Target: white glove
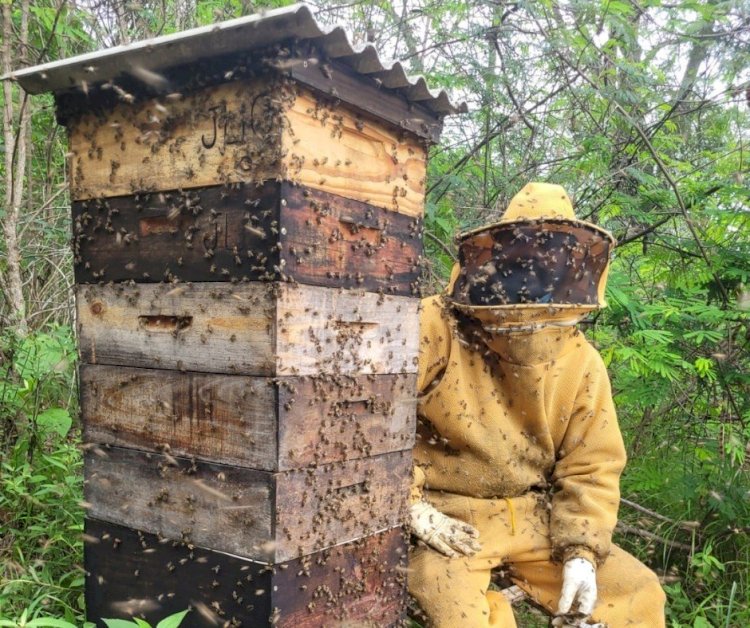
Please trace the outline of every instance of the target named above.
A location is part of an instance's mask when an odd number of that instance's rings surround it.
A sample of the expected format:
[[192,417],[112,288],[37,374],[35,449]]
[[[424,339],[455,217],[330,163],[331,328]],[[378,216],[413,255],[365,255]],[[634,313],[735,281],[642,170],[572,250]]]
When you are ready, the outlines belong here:
[[421,501],[412,505],[410,511],[410,527],[413,534],[418,538],[433,548],[449,557],[454,558],[460,555],[471,556],[482,548],[478,541],[479,533],[474,527],[462,521],[454,519],[440,512],[427,502]]
[[594,565],[589,561],[583,558],[573,558],[565,562],[563,569],[563,576],[562,589],[557,612],[558,615],[569,615],[575,599],[578,603],[578,614],[584,617],[590,616],[593,611],[597,597],[596,575]]

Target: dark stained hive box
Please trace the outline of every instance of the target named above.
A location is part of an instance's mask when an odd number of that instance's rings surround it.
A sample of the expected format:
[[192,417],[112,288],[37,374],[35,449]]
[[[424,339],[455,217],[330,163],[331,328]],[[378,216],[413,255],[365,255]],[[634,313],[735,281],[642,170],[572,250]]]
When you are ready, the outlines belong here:
[[77,201],[73,202],[75,266],[76,282],[87,283],[132,280],[137,282],[287,280],[312,285],[357,288],[399,295],[417,295],[421,256],[421,217],[386,210],[344,197],[283,182],[267,182],[261,186],[240,183],[229,187],[215,186]]
[[267,566],[224,553],[203,549],[183,540],[173,540],[88,518],[85,529],[87,584],[86,600],[89,609],[97,608],[101,617],[138,616],[154,623],[169,614],[192,608],[183,625],[192,627],[235,626],[249,628],[266,625],[300,628],[341,625],[376,628],[399,625],[405,606],[406,548],[401,528],[396,528],[349,543],[329,548],[316,555]]
[[295,6],[24,70],[12,74],[29,93],[54,92],[59,120],[68,128],[82,413],[87,444],[85,454],[87,610],[90,620],[137,615],[154,623],[168,614],[191,607],[185,626],[391,626],[403,621],[405,595],[402,533],[414,440],[418,294],[427,148],[439,138],[443,116],[457,111],[444,94],[428,91],[423,79],[408,78],[400,64],[383,65],[372,46],[354,49],[343,30],[320,28],[306,5]]

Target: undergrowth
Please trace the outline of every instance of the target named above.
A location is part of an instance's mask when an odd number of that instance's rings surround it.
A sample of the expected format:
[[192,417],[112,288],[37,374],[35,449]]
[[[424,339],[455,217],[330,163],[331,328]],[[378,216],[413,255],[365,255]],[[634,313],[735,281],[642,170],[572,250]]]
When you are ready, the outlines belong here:
[[82,505],[82,461],[72,417],[76,414],[75,349],[72,331],[69,327],[55,326],[20,340],[7,333],[0,340],[0,528],[3,532],[0,542],[0,617],[4,626],[17,625],[30,627],[84,625],[82,549],[83,510]]
[[80,504],[82,497],[82,462],[79,448],[74,440],[56,438],[40,447],[29,461],[28,438],[19,439],[3,461],[0,473],[0,526],[5,530],[0,545],[0,618],[9,619],[51,617],[62,618],[78,626],[83,624],[84,601],[83,596],[84,574],[82,567],[82,543],[83,511]]
[[660,574],[668,598],[667,619],[670,627],[689,626],[694,628],[725,627],[742,627],[750,625],[750,528],[750,502],[748,498],[750,474],[744,465],[736,465],[718,451],[709,456],[703,448],[695,449],[672,443],[663,443],[647,455],[632,461],[622,480],[622,495],[658,513],[668,520],[660,520],[625,506],[621,506],[620,519],[632,528],[658,535],[664,540],[643,539],[632,532],[616,535],[616,542],[646,562]]

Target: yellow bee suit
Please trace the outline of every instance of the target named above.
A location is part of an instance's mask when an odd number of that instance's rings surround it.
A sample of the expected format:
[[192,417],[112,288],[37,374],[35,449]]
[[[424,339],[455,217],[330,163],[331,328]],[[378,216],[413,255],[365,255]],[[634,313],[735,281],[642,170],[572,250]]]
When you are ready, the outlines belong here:
[[[592,619],[615,626],[664,626],[664,595],[654,574],[634,558],[610,544],[619,504],[619,477],[625,463],[625,452],[615,413],[606,369],[599,355],[573,324],[581,314],[580,308],[526,306],[461,308],[445,295],[423,300],[418,388],[420,393],[413,499],[424,498],[442,512],[475,526],[483,551],[471,558],[448,559],[425,545],[415,548],[410,561],[409,587],[433,626],[515,626],[511,608],[500,594],[488,590],[491,569],[505,564],[515,582],[549,610],[556,609],[561,587],[561,563],[573,557],[585,558],[596,564],[600,599]],[[522,202],[531,197],[544,207],[544,193],[554,194],[558,206],[562,188],[533,183],[522,191]],[[491,324],[517,330],[490,334]]]

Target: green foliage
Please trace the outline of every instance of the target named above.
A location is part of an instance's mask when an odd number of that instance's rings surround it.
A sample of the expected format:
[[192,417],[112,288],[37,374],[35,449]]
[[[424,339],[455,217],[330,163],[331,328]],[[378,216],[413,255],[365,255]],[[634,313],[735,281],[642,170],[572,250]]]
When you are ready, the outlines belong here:
[[[148,622],[135,617],[132,621],[119,619],[102,619],[108,628],[133,628],[134,626],[138,628],[153,628]],[[155,628],[178,628],[190,610],[185,610],[169,616],[159,621]]]
[[0,366],[0,443],[0,460],[5,447],[11,446],[19,436],[24,435],[17,444],[33,457],[35,443],[55,435],[64,438],[72,427],[71,409],[75,410],[75,344],[71,329],[66,326],[53,326],[46,331],[35,332],[22,339],[17,339],[10,333],[0,340],[0,352],[5,358]]
[[444,279],[448,276],[453,265],[456,260],[453,244],[453,239],[459,224],[453,208],[446,198],[436,204],[428,202],[425,209],[425,230],[426,236],[424,245],[428,262],[424,276],[423,289],[428,292],[435,292],[439,290]]
[[24,611],[18,621],[0,619],[0,628],[77,628],[77,625],[62,619],[47,617],[39,617],[32,619],[27,619],[27,613]]
[[24,626],[25,617],[39,621],[36,626],[49,625],[41,622],[51,615],[79,625],[82,619],[84,574],[82,568],[82,548],[83,512],[80,504],[82,497],[82,464],[80,452],[75,443],[63,441],[56,434],[50,444],[38,448],[31,463],[28,454],[29,443],[25,436],[18,439],[0,467],[0,525],[4,532],[0,547],[0,618],[18,618],[18,624]]
[[[669,597],[668,616],[673,626],[712,625],[744,625],[748,618],[748,608],[736,600],[746,599],[750,590],[750,541],[746,524],[750,519],[750,506],[746,497],[750,474],[740,458],[728,454],[726,446],[732,439],[714,433],[721,425],[710,426],[689,445],[681,438],[670,436],[669,421],[665,420],[660,430],[663,439],[660,445],[638,444],[638,451],[658,451],[658,457],[637,457],[621,483],[625,496],[637,497],[639,503],[656,509],[672,521],[659,524],[657,531],[663,538],[693,547],[693,552],[664,546],[658,549],[644,542],[624,537],[618,541],[669,576],[665,588]],[[645,521],[624,508],[620,517],[636,526],[642,526]]]
[[70,435],[75,405],[75,352],[72,331],[69,327],[55,326],[44,332],[36,332],[20,340],[8,334],[0,340],[0,419],[4,437],[0,449],[0,529],[4,530],[0,542],[0,617],[4,622],[0,626],[64,627],[80,626],[83,619],[82,520],[82,462],[77,443]]

